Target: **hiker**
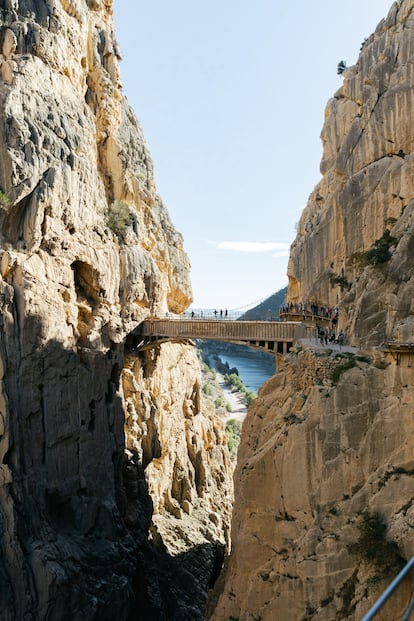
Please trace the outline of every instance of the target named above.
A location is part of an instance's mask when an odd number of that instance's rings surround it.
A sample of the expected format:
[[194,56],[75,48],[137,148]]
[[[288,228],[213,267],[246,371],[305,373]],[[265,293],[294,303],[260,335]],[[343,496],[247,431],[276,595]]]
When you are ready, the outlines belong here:
[[318,336],[321,344],[324,345],[324,339],[325,335],[324,332],[324,328],[320,327],[318,329]]

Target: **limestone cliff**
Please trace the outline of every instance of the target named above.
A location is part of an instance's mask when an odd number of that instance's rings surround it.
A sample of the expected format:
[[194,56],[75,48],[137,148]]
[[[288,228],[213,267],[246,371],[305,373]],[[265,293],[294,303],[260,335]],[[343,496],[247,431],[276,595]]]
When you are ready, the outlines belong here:
[[122,94],[119,67],[120,54],[114,32],[111,0],[3,0],[0,4],[0,307],[0,608],[2,620],[39,619],[164,619],[201,618],[207,590],[226,543],[231,493],[231,478],[222,426],[202,403],[198,360],[191,346],[167,345],[134,355],[124,347],[128,336],[148,314],[183,311],[191,301],[189,267],[181,235],[176,232],[155,187],[153,165],[138,122]]
[[[401,558],[409,559],[414,553],[412,530],[414,526],[414,451],[411,439],[414,375],[410,367],[372,360],[365,356],[344,357],[339,351],[336,357],[323,351],[316,357],[312,351],[299,349],[290,355],[274,377],[265,384],[245,420],[235,476],[235,507],[232,526],[232,551],[220,597],[213,620],[227,620],[231,618],[293,621],[345,619],[360,620],[375,598],[400,566],[399,559],[387,569],[386,578],[382,579],[382,568],[371,562],[363,562],[348,550],[348,545],[358,542],[364,512],[374,517],[377,513],[387,526],[386,539],[397,544]],[[411,587],[399,591],[379,620],[400,619],[403,605],[407,606]],[[353,363],[346,372],[344,362],[350,359]],[[385,541],[378,539],[376,545],[380,550]],[[335,368],[339,377],[335,385]]]
[[[291,249],[288,272],[289,280],[289,300],[306,301],[334,306],[339,303],[341,307],[341,324],[347,331],[352,342],[358,345],[377,345],[387,340],[406,340],[413,331],[413,273],[412,269],[414,186],[412,181],[414,164],[412,111],[414,82],[412,45],[414,24],[413,2],[406,0],[393,3],[386,19],[382,20],[374,32],[364,43],[357,64],[344,72],[342,86],[328,103],[322,132],[323,152],[321,167],[323,178],[311,195],[298,225],[298,233]],[[392,256],[388,262],[367,265],[366,256],[369,251],[374,251],[371,263],[375,263],[375,252],[386,231],[390,234],[389,252]]]
[[[414,0],[401,0],[393,4],[388,15],[364,43],[357,64],[345,70],[342,86],[328,104],[323,132],[322,179],[312,193],[300,221],[290,255],[288,301],[339,305],[339,321],[354,349],[347,352],[302,344],[289,354],[279,366],[276,376],[265,384],[245,421],[235,477],[235,504],[232,527],[232,551],[216,595],[218,599],[211,620],[311,621],[360,620],[403,562],[414,554],[413,538],[414,516],[414,450],[412,422],[414,375],[410,348],[397,355],[394,351],[398,343],[413,342],[414,228],[413,120],[414,98]],[[400,619],[412,593],[413,577],[392,599],[377,619]]]

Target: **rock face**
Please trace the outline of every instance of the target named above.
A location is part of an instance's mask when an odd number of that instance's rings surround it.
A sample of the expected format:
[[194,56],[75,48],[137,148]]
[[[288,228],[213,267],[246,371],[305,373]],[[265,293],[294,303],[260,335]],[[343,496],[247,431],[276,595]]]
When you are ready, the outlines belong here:
[[231,496],[231,477],[223,428],[202,402],[198,359],[191,346],[169,344],[135,355],[125,348],[127,337],[148,314],[183,312],[191,300],[188,260],[183,250],[181,235],[176,232],[155,187],[152,162],[139,125],[122,94],[119,67],[120,52],[114,35],[111,0],[6,0],[0,7],[0,233],[1,237],[0,322],[0,607],[2,620],[39,619],[178,619],[201,618],[207,592],[226,544]]
[[[388,343],[413,342],[414,212],[412,113],[414,102],[413,49],[414,1],[402,0],[393,4],[388,15],[365,42],[357,64],[345,71],[343,85],[327,105],[323,137],[322,179],[308,199],[290,255],[288,301],[339,306],[339,324],[355,349],[349,353],[300,345],[279,365],[277,375],[266,383],[245,420],[235,476],[235,504],[232,527],[232,551],[216,591],[216,605],[211,601],[211,620],[255,620],[324,621],[361,619],[404,562],[413,556],[414,445],[412,439],[412,408],[414,381],[411,351],[393,355]],[[411,597],[414,578],[410,578],[376,618],[385,620],[400,619]]]
[[[358,62],[344,72],[343,85],[328,103],[322,132],[323,152],[321,167],[323,178],[311,195],[299,223],[297,237],[292,246],[288,271],[289,279],[289,300],[314,302],[333,306],[340,303],[342,312],[341,323],[355,344],[376,345],[386,340],[406,340],[412,332],[413,312],[412,308],[413,288],[412,258],[413,248],[413,209],[414,187],[412,182],[414,161],[412,111],[413,107],[412,40],[414,25],[413,2],[406,0],[394,2],[386,19],[382,20],[372,35],[364,43]],[[390,261],[367,266],[365,253],[375,249],[375,242],[382,238],[387,229],[392,239],[389,248],[392,255]]]
[[[217,607],[211,619],[226,621],[231,618],[272,620],[281,618],[295,621],[345,619],[360,620],[401,564],[398,556],[394,563],[390,556],[391,569],[373,561],[364,561],[347,548],[358,541],[364,514],[380,516],[381,522],[387,525],[386,537],[375,541],[376,549],[388,551],[386,540],[397,544],[400,556],[408,560],[414,553],[412,530],[414,526],[414,451],[412,441],[412,413],[414,374],[410,367],[357,356],[343,359],[322,351],[317,357],[309,349],[290,354],[276,376],[265,384],[245,420],[235,476],[235,505],[232,527],[232,550]],[[413,582],[392,598],[380,619],[401,618],[403,607],[408,605]],[[344,361],[353,360],[350,370],[344,371]],[[340,376],[335,385],[335,368]]]

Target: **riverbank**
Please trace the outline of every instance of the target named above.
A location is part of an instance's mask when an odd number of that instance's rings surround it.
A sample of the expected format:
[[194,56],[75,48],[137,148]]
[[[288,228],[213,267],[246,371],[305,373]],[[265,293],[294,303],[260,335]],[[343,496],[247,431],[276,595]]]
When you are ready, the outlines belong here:
[[240,392],[232,392],[227,383],[225,382],[224,377],[221,373],[217,372],[216,375],[216,380],[222,391],[224,398],[231,406],[231,412],[227,412],[222,418],[226,422],[231,419],[236,419],[242,422],[246,416],[247,410],[244,394]]

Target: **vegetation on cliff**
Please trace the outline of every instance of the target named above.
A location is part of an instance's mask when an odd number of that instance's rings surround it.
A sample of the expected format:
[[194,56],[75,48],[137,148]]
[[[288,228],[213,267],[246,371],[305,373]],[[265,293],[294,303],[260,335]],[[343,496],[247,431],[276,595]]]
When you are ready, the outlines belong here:
[[360,533],[358,539],[354,542],[348,544],[347,548],[350,553],[355,555],[372,567],[372,571],[367,580],[367,587],[374,587],[386,579],[390,579],[402,568],[406,561],[402,557],[396,542],[387,539],[387,527],[380,515],[377,513],[371,514],[365,510],[362,514],[358,527]]

